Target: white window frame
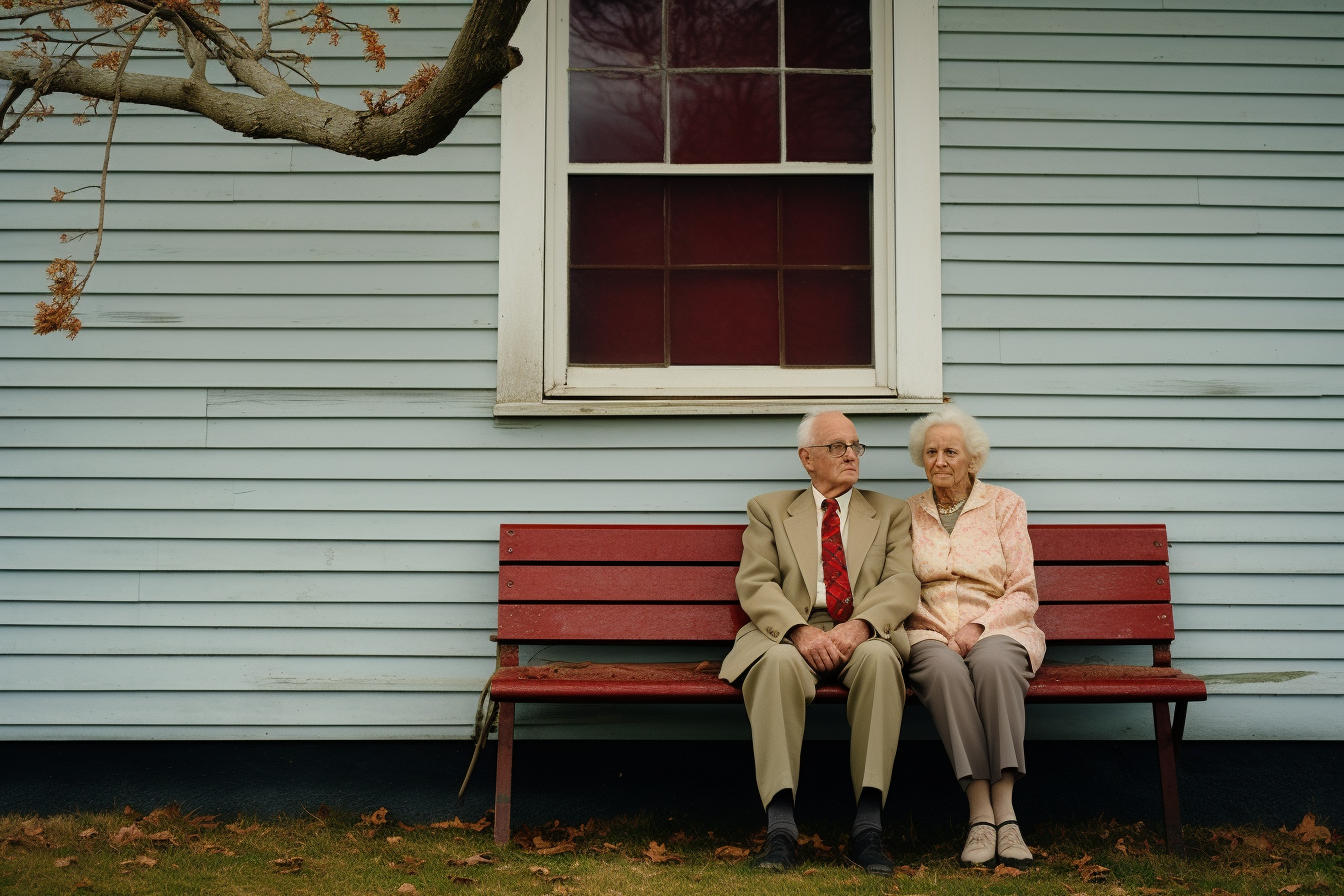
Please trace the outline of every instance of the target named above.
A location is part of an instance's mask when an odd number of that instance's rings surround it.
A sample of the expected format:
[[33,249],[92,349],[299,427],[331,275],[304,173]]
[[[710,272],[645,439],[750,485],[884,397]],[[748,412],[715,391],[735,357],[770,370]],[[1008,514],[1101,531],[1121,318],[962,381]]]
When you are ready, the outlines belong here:
[[[874,5],[873,103],[893,113],[876,115],[873,164],[789,163],[768,166],[635,164],[585,165],[567,163],[567,24],[561,0],[532,0],[513,39],[525,62],[504,81],[502,96],[497,415],[763,413],[788,412],[820,402],[855,412],[918,412],[942,400],[937,61],[937,6],[935,0],[878,0]],[[874,364],[873,368],[797,369],[767,367],[643,367],[601,368],[567,366],[567,176],[569,172],[665,174],[671,169],[684,174],[816,172],[872,174],[874,181]]]

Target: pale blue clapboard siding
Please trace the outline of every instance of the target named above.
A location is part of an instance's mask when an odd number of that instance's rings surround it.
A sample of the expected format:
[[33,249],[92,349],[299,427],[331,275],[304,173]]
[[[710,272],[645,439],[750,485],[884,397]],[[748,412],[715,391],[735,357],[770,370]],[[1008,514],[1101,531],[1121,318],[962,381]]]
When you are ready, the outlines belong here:
[[[100,125],[69,126],[70,110],[20,133],[0,172],[0,346],[0,738],[468,737],[478,689],[491,671],[496,532],[503,522],[737,523],[748,496],[798,482],[787,418],[492,420],[498,210],[498,94],[491,92],[442,147],[412,159],[369,163],[287,144],[246,142],[191,116],[130,106],[120,125],[103,262],[82,313],[89,327],[75,344],[26,333],[59,232],[87,228],[95,209],[85,192],[53,205],[49,194],[90,180],[100,159]],[[1210,678],[1213,699],[1190,714],[1190,737],[1340,739],[1344,682],[1344,459],[1344,167],[1344,4],[1119,0],[953,0],[941,10],[945,389],[984,421],[996,445],[984,475],[1023,494],[1037,523],[1163,521],[1170,531],[1180,665]],[[422,57],[446,51],[465,4],[402,3],[403,27],[388,27],[389,72],[372,74],[354,41],[315,47],[330,99],[358,104],[359,88],[400,85]],[[520,714],[524,737],[747,737],[739,709],[533,707]],[[1033,707],[1033,736],[1146,738],[1152,729],[1147,709]],[[924,483],[903,449],[907,418],[863,418],[867,485],[904,496]],[[1061,658],[1143,662],[1142,651],[1077,649]],[[844,716],[823,707],[814,733],[841,737]],[[912,713],[908,736],[932,736],[926,721]],[[346,13],[379,24],[384,6]]]

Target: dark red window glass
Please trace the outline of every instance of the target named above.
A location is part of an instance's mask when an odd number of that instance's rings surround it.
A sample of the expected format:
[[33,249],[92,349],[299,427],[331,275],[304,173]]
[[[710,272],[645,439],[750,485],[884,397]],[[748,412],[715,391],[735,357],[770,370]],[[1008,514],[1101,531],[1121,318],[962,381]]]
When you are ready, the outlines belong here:
[[870,177],[864,176],[803,176],[783,178],[782,202],[783,224],[782,233],[784,265],[870,265],[872,257],[871,238]]
[[788,74],[786,78],[788,159],[798,161],[871,162],[872,156],[871,78],[867,75]]
[[664,184],[662,178],[640,177],[603,177],[575,176],[570,179],[570,263],[576,265],[661,265],[665,256],[664,223]]
[[[833,173],[781,175],[773,168],[749,169],[740,175],[626,176],[615,168],[587,169],[569,176],[569,363],[581,365],[871,366],[873,362],[872,176]],[[873,156],[870,0],[569,0],[569,92],[570,162],[591,164],[774,165],[783,161],[869,163]]]
[[775,265],[779,256],[777,219],[778,185],[776,178],[685,177],[668,179],[669,198],[670,260],[673,265],[736,264]]
[[671,161],[675,163],[739,163],[779,161],[778,77],[767,74],[734,73],[730,74],[675,74],[670,76],[671,112]]
[[632,67],[648,67],[660,62],[662,40],[662,0],[569,0],[570,33],[569,64],[571,68],[589,68],[603,66]]
[[662,80],[659,76],[611,72],[571,72],[569,78],[570,124],[570,160],[577,162],[654,162],[663,160],[664,133],[662,107]]
[[872,271],[788,270],[783,273],[784,337],[785,364],[791,366],[872,366]]
[[798,68],[865,69],[871,68],[869,0],[787,0],[785,15],[785,54],[787,67]]
[[662,270],[612,270],[572,269],[570,273],[569,314],[569,359],[574,364],[628,365],[661,365],[665,362],[664,341],[664,278]]
[[669,0],[669,65],[674,68],[687,67],[729,68],[734,67],[773,67],[778,65],[778,28],[776,0]]
[[774,271],[688,271],[674,270],[671,275],[670,311],[671,331],[671,363],[675,365],[779,365],[779,343],[777,278]]

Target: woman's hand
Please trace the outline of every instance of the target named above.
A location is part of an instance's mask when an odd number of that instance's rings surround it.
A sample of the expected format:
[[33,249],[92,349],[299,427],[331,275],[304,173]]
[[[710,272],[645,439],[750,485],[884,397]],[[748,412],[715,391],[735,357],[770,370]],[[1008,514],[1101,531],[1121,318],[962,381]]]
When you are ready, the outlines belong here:
[[958,653],[964,659],[984,632],[984,626],[978,623],[968,623],[955,634],[949,646]]

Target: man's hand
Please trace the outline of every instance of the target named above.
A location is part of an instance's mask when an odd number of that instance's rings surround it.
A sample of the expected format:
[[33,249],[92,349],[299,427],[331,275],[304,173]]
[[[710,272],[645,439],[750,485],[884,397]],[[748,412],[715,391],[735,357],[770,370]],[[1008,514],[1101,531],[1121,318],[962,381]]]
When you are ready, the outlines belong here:
[[839,667],[846,659],[827,633],[816,627],[804,623],[791,628],[787,636],[811,668],[819,673],[828,673]]
[[949,646],[958,653],[964,659],[984,632],[984,626],[978,623],[966,623],[954,636]]
[[851,619],[845,622],[835,625],[830,631],[824,633],[839,651],[843,662],[848,662],[857,646],[872,637],[872,630],[869,624],[863,619]]

